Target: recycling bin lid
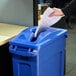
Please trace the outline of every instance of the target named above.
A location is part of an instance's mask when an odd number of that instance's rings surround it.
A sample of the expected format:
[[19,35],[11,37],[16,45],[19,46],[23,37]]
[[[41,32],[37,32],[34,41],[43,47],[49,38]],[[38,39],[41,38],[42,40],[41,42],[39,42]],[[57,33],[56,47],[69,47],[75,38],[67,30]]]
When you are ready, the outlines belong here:
[[61,36],[65,36],[66,38],[67,34],[67,30],[65,29],[56,28],[50,27],[45,28],[40,34],[39,32],[39,36],[38,34],[37,38],[34,38],[34,34],[36,30],[37,26],[31,26],[33,27],[29,27],[21,32],[14,38],[9,41],[9,44],[12,45],[24,46],[32,48],[35,48],[44,46],[53,41]]

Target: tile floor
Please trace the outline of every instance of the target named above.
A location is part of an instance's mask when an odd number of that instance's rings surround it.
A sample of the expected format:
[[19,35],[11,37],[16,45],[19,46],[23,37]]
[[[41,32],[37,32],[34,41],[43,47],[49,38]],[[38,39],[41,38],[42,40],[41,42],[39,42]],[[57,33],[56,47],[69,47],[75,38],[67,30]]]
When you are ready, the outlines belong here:
[[72,29],[68,29],[68,35],[66,49],[66,72],[65,76],[76,76],[76,23],[72,23],[73,28]]

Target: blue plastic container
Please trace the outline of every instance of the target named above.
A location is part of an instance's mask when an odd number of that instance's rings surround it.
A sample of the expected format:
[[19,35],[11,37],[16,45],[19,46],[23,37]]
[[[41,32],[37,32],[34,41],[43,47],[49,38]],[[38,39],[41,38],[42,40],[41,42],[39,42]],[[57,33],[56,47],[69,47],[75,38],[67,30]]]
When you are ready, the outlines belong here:
[[46,28],[39,34],[37,38],[33,38],[34,34],[35,31],[37,27],[33,26],[33,27],[28,28],[24,30],[13,39],[9,41],[10,46],[9,47],[10,54],[11,52],[12,54],[13,71],[13,76],[64,76],[64,55],[65,57],[64,53],[65,55],[66,44],[67,30],[56,28]]

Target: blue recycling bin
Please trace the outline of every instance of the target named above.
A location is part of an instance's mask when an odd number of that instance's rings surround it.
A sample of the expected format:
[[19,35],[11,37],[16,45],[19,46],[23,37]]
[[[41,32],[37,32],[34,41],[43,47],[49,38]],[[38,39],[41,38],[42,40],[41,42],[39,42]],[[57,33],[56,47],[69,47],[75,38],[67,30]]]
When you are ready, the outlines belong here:
[[9,41],[9,51],[12,55],[13,72],[13,76],[64,76],[64,60],[66,45],[67,30],[56,28],[50,27],[52,28],[45,28],[42,32],[38,34],[37,38],[34,38],[34,34],[37,27],[35,26],[31,27],[30,27],[26,29],[19,33],[16,37]]

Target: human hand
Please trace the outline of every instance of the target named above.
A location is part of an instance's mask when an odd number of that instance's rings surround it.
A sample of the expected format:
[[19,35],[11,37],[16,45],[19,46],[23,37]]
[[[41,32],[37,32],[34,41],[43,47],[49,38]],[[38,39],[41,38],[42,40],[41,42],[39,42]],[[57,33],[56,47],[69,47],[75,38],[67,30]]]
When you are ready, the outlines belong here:
[[57,8],[54,7],[53,9],[52,7],[53,11],[51,14],[50,13],[48,17],[57,16],[65,16],[61,9]]

